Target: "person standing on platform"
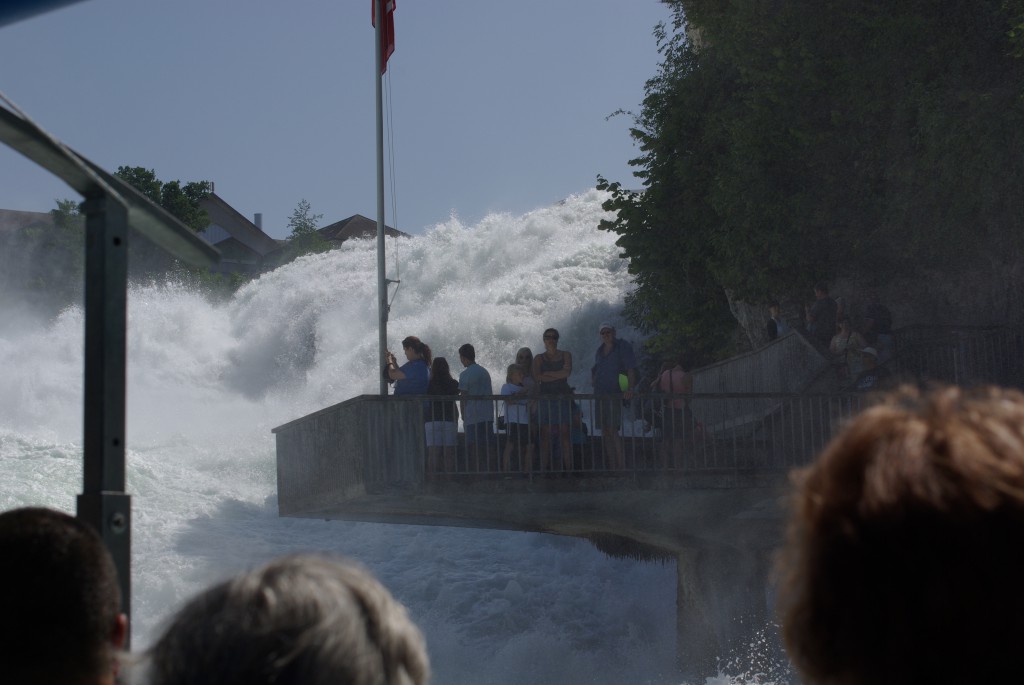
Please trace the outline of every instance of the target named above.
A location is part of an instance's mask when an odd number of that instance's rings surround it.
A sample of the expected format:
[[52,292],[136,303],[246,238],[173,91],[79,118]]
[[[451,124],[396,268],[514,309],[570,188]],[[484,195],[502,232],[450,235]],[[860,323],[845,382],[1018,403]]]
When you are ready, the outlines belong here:
[[507,367],[506,382],[501,389],[501,395],[505,397],[505,417],[506,441],[502,459],[502,469],[505,473],[510,471],[512,452],[520,455],[520,470],[529,473],[532,469],[532,455],[533,447],[530,431],[530,416],[529,403],[527,398],[528,390],[524,385],[525,369],[517,363]]
[[682,353],[675,357],[675,364],[662,372],[652,384],[652,388],[668,396],[668,400],[663,400],[662,449],[662,469],[683,467],[684,449],[684,439],[693,439],[693,418],[688,396],[693,393],[693,378],[690,373],[691,365],[690,354]]
[[564,469],[571,470],[573,465],[570,429],[571,423],[571,402],[570,397],[572,390],[567,381],[572,372],[573,364],[571,352],[558,348],[559,332],[552,327],[543,331],[543,340],[545,352],[535,357],[533,363],[533,376],[539,385],[538,417],[539,429],[539,450],[541,470],[546,470],[554,465],[552,455],[553,430],[557,430],[561,460]]
[[[477,396],[493,396],[493,388],[489,372],[475,361],[475,347],[467,342],[459,348],[460,361],[465,368],[459,376],[460,408],[464,425],[467,456],[473,458],[473,465],[480,470],[493,470],[497,467],[496,458],[496,439],[493,431],[494,413],[494,405],[492,399],[474,400],[466,398]],[[492,457],[495,463],[491,465]]]
[[766,334],[769,341],[773,341],[789,332],[790,328],[786,320],[782,317],[779,303],[773,300],[768,306],[769,318],[766,325]]
[[821,350],[827,350],[837,327],[838,305],[835,299],[830,297],[827,284],[822,281],[814,285],[815,302],[810,306],[806,308],[805,318],[808,333]]
[[[531,399],[528,405],[530,420],[530,432],[531,440],[535,444],[539,433],[538,410],[536,397],[539,392],[539,385],[533,377],[533,364],[534,356],[532,350],[528,347],[521,347],[516,354],[515,363],[524,369],[523,385],[527,390]],[[536,450],[531,450],[531,455],[536,454]]]
[[452,377],[446,357],[436,357],[433,362],[426,394],[432,396],[441,396],[446,399],[434,399],[426,403],[425,420],[424,427],[428,452],[427,479],[434,479],[438,474],[443,473],[450,477],[455,471],[457,451],[457,425],[459,413],[455,398],[459,395],[458,381]]
[[415,336],[408,336],[402,342],[403,350],[408,361],[399,368],[395,355],[389,351],[387,355],[387,373],[390,380],[395,382],[394,395],[421,395],[426,394],[429,378],[429,369],[432,362],[431,348]]
[[[531,395],[536,395],[535,387],[536,383],[532,375],[533,371],[533,364],[534,356],[532,350],[528,347],[522,347],[516,352],[515,363],[523,369],[523,381],[522,385],[527,388]],[[536,423],[536,419],[535,415],[536,411],[535,407],[531,407],[531,425]]]
[[[594,393],[601,396],[596,401],[596,419],[601,431],[604,454],[611,468],[620,470],[625,468],[625,457],[622,442],[619,433],[622,422],[622,399],[631,400],[636,386],[635,355],[632,346],[628,341],[617,339],[615,327],[608,323],[600,323],[599,330],[601,344],[595,353],[595,361],[591,374]],[[626,375],[627,385],[625,389],[620,386],[619,374]]]

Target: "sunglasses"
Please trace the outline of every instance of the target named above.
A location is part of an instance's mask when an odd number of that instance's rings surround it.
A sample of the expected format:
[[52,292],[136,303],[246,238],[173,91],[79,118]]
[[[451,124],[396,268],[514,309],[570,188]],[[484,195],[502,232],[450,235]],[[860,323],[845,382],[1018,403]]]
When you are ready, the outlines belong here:
[[548,340],[557,340],[560,338],[557,336],[550,335],[547,335],[543,336],[543,339]]

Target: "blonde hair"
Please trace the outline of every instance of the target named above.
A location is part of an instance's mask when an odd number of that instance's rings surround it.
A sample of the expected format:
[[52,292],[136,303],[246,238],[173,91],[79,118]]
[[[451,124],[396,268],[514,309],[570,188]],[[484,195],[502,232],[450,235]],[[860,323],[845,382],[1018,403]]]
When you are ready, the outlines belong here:
[[523,366],[519,364],[511,364],[507,367],[506,378],[506,383],[512,383],[512,377],[514,373],[518,373],[525,377],[526,373]]

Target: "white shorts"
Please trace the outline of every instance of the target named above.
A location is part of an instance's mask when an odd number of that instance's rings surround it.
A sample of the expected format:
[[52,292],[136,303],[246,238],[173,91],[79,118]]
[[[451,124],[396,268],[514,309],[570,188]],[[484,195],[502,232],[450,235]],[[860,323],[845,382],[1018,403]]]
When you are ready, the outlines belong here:
[[424,428],[426,440],[426,446],[431,447],[444,447],[457,445],[457,427],[455,422],[445,421],[432,421],[424,423]]

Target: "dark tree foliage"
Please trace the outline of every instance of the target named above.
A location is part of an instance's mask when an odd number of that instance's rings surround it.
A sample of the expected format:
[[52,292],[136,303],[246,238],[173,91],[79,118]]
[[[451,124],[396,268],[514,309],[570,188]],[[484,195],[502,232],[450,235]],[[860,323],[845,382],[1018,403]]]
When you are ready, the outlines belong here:
[[[212,186],[209,181],[190,182],[183,185],[178,181],[164,182],[157,178],[155,170],[138,167],[119,166],[115,175],[128,183],[195,232],[203,231],[209,224],[209,217],[199,204],[202,199],[212,192]],[[210,275],[200,270],[184,267],[172,256],[140,234],[134,232],[129,242],[130,255],[129,260],[130,276],[134,279],[145,279],[162,278],[172,272],[190,281],[207,279]]]
[[200,206],[199,202],[212,192],[212,184],[208,181],[189,182],[183,186],[179,180],[167,182],[160,181],[155,174],[155,170],[138,167],[119,166],[115,175],[133,186],[149,199],[196,232],[204,230],[209,224],[209,219],[205,211]]
[[866,0],[670,0],[674,22],[655,31],[663,64],[646,86],[646,96],[632,132],[642,154],[631,162],[644,189],[637,193],[599,177],[598,187],[613,193],[605,207],[618,215],[601,227],[616,232],[638,286],[626,305],[633,323],[653,333],[655,348],[686,339],[699,352],[723,354],[735,327],[726,296],[753,303],[807,292],[814,281],[854,274],[878,279],[919,268],[958,269],[984,249],[1019,249],[1024,225],[1024,2],[1020,0],[909,0],[897,3]]

